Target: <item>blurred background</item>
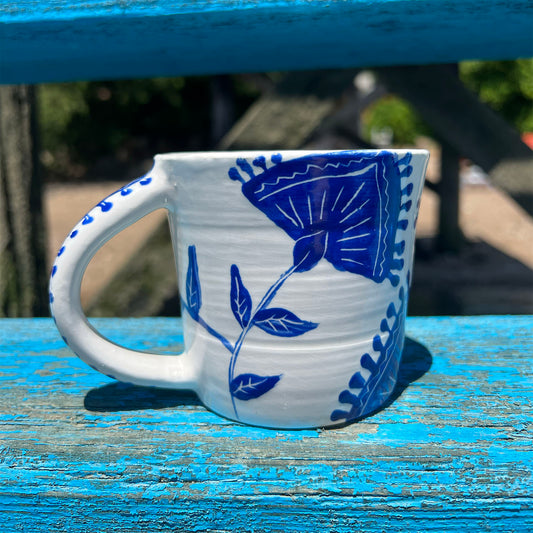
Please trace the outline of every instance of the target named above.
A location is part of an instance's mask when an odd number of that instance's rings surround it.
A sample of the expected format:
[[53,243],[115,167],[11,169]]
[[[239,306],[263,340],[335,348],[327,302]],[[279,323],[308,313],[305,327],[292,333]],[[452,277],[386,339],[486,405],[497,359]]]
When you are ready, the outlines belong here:
[[[419,85],[406,85],[402,68],[392,69],[265,73],[241,75],[44,84],[34,87],[42,208],[43,268],[47,273],[64,238],[81,217],[105,196],[150,169],[155,153],[198,150],[245,149],[416,147],[430,149],[431,160],[418,223],[414,278],[409,311],[411,315],[533,314],[533,226],[531,203],[533,176],[522,172],[518,189],[511,181],[494,177],[493,144],[501,122],[487,122],[487,146],[474,145],[468,130],[469,119],[457,113],[456,102],[472,110],[472,126],[476,121],[477,102],[512,129],[524,144],[533,148],[533,59],[499,62],[468,62],[437,67],[432,79],[430,66],[425,69],[426,91],[440,92],[443,114],[438,116],[427,106]],[[89,316],[124,316],[179,315],[179,297],[165,212],[155,212],[115,237],[100,250],[90,264],[82,286],[82,301]],[[0,316],[46,315],[42,304],[22,308],[9,301],[9,283],[2,284]],[[464,138],[464,154],[451,147],[443,130]]]

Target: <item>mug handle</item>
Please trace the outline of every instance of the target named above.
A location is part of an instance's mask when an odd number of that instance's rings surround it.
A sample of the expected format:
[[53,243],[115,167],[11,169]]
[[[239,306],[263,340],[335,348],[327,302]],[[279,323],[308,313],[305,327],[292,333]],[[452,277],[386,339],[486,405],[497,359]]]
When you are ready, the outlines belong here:
[[82,309],[80,297],[81,284],[86,267],[99,248],[115,235],[147,214],[159,208],[171,209],[168,198],[173,190],[165,175],[154,170],[150,173],[134,181],[107,197],[85,215],[72,230],[60,249],[51,272],[49,297],[52,316],[64,340],[74,353],[93,368],[114,379],[140,385],[172,388],[195,389],[195,368],[187,352],[176,357],[131,350],[115,344],[98,333],[88,321]]

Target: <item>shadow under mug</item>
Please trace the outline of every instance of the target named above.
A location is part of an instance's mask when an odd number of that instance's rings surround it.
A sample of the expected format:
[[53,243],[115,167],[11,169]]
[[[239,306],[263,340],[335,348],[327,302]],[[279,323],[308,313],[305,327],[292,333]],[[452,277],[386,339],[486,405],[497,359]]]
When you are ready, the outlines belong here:
[[[386,402],[395,387],[405,334],[405,320],[414,249],[416,219],[429,153],[422,150],[347,151],[207,152],[156,155],[153,170],[99,202],[74,228],[59,251],[50,280],[50,306],[59,331],[73,352],[95,369],[118,380],[141,385],[194,390],[205,405],[221,415],[248,424],[280,428],[304,428],[340,425],[375,411]],[[87,264],[102,245],[121,230],[157,208],[168,209],[182,305],[185,352],[171,357],[125,349],[104,338],[88,323],[80,303],[80,286]]]

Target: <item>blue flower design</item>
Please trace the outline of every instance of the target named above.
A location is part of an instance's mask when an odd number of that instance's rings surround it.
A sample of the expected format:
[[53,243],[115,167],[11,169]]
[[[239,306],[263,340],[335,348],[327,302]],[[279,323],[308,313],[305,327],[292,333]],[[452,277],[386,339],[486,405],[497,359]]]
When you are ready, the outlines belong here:
[[411,174],[410,154],[399,161],[395,154],[385,151],[378,153],[345,151],[334,154],[310,155],[287,161],[275,156],[273,160],[274,165],[268,168],[264,157],[254,160],[253,165],[263,170],[256,175],[251,165],[244,159],[237,160],[237,166],[251,178],[246,182],[236,166],[229,171],[230,177],[242,182],[242,192],[249,201],[289,235],[295,242],[293,253],[295,272],[309,271],[324,257],[338,270],[359,274],[378,282],[389,279],[395,284],[400,280],[390,271],[402,268],[401,260],[393,258],[395,253],[401,253],[403,244],[395,242],[400,209],[410,209],[410,204],[399,205],[400,192],[408,196],[412,190],[401,191],[401,178]]
[[[205,321],[201,314],[201,287],[196,247],[190,244],[185,295],[181,303],[191,317],[222,343],[231,354],[228,367],[228,386],[235,416],[238,420],[237,402],[257,399],[272,390],[282,378],[282,374],[264,376],[250,373],[240,374],[236,372],[237,362],[246,338],[254,327],[269,335],[292,338],[317,329],[318,323],[302,319],[287,309],[270,306],[279,291],[292,274],[310,271],[324,258],[338,270],[364,276],[379,284],[387,280],[395,287],[401,279],[393,270],[402,270],[405,242],[397,239],[397,229],[407,229],[407,218],[402,219],[401,212],[410,210],[412,202],[407,198],[403,204],[402,197],[409,197],[413,190],[412,184],[402,188],[401,179],[411,175],[410,153],[400,159],[390,152],[362,152],[346,151],[329,154],[312,154],[283,162],[280,155],[272,155],[270,167],[262,156],[255,159],[252,166],[244,159],[238,159],[228,173],[230,178],[242,183],[242,192],[248,200],[294,240],[293,263],[270,287],[260,301],[255,305],[236,264],[230,268],[230,308],[241,329],[239,336],[233,343]],[[395,358],[390,350],[396,349],[392,332],[389,343],[383,348],[379,335],[374,338],[373,347],[384,354],[377,365],[367,353],[362,358],[362,365],[376,377],[367,384],[364,398],[359,398],[349,391],[343,391],[340,401],[354,405],[350,411],[335,411],[331,416],[332,422],[342,418],[351,419],[379,402],[383,395],[380,387],[374,384]],[[359,374],[352,376],[349,387],[358,386],[363,379]],[[396,311],[391,303],[389,315]],[[260,169],[256,175],[253,167]],[[400,331],[399,326],[392,329]]]

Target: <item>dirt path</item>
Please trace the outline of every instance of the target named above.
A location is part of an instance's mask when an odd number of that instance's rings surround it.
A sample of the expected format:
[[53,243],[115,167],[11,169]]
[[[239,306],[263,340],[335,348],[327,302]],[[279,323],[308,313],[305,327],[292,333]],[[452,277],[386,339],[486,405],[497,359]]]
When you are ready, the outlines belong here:
[[533,314],[533,219],[505,194],[487,185],[462,186],[460,200],[460,221],[462,230],[468,241],[459,255],[428,253],[428,249],[437,227],[438,196],[430,191],[424,191],[417,231],[418,239],[410,311],[412,315],[440,314],[449,315],[462,314],[466,315],[489,314]]
[[[44,202],[45,215],[48,232],[48,258],[50,267],[63,241],[69,232],[84,215],[101,200],[125,184],[123,183],[107,182],[75,185],[54,184],[45,187]],[[154,230],[166,217],[166,212],[159,210],[147,216],[137,223],[118,234],[99,250],[89,265],[83,281],[81,295],[82,303],[85,307],[107,284],[120,269],[127,263],[128,259],[140,249],[145,241]]]

